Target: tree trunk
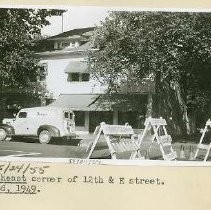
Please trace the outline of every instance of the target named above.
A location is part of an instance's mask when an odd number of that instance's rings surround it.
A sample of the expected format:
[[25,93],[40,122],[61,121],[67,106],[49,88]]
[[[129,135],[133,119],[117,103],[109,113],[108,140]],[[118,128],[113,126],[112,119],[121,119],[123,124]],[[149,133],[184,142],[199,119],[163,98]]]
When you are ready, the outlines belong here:
[[188,116],[187,108],[186,104],[181,95],[181,89],[179,83],[174,83],[174,89],[176,93],[177,99],[179,103],[183,117],[182,115],[182,118],[186,126],[186,131],[189,136],[190,132],[190,124]]
[[177,136],[186,135],[187,133],[188,121],[184,121],[184,119],[187,119],[187,108],[183,101],[181,95],[180,90],[177,86],[177,90],[170,85],[169,81],[162,81],[161,82],[160,77],[159,73],[156,77],[156,91],[154,96],[153,97],[153,117],[163,117],[167,122],[168,126],[167,128],[169,133],[173,136]]

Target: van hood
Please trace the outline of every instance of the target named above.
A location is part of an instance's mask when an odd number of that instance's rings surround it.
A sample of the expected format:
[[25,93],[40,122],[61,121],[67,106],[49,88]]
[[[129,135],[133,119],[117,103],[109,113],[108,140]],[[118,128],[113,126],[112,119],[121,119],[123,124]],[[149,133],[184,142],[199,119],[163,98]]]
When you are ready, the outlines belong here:
[[12,125],[14,122],[16,118],[4,118],[2,121],[3,124]]

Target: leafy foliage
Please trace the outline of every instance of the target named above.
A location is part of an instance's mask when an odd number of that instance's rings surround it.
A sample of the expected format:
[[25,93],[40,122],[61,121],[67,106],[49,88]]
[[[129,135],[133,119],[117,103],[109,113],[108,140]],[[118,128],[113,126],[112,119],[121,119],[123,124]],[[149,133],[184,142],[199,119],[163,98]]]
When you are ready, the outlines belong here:
[[6,88],[17,88],[22,89],[27,87],[31,90],[35,89],[31,86],[31,82],[36,80],[37,75],[39,75],[40,71],[40,67],[37,60],[34,55],[33,48],[35,44],[36,37],[40,35],[42,27],[49,24],[47,17],[54,15],[60,15],[65,11],[61,10],[32,9],[21,9],[5,8],[1,8],[0,11],[0,82],[0,89],[3,90]]
[[[175,112],[173,103],[177,102],[180,107],[180,113],[183,117],[183,121],[188,120],[184,117],[188,109],[197,109],[203,112],[206,110],[210,101],[211,91],[211,61],[210,57],[211,53],[211,13],[188,13],[152,12],[130,12],[124,11],[122,12],[111,12],[109,16],[101,26],[95,30],[92,40],[94,47],[99,49],[99,51],[91,55],[90,60],[94,77],[98,79],[103,84],[108,85],[108,93],[113,93],[118,92],[123,82],[127,81],[130,84],[139,84],[143,78],[149,78],[156,82],[156,90],[161,108],[164,109],[163,105],[165,105],[166,109],[171,109],[169,113]],[[174,102],[170,101],[166,101],[170,92],[174,94]],[[160,109],[156,106],[155,112],[159,112]],[[157,115],[162,115],[161,111]],[[178,117],[178,113],[174,114]]]

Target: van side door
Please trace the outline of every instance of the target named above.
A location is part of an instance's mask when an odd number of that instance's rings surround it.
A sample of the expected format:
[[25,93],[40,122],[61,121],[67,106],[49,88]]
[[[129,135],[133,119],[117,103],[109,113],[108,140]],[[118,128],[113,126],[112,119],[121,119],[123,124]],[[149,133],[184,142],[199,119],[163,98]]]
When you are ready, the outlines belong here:
[[16,119],[14,123],[15,134],[18,135],[29,135],[28,127],[29,127],[28,117],[28,113],[25,111],[20,111],[16,117]]

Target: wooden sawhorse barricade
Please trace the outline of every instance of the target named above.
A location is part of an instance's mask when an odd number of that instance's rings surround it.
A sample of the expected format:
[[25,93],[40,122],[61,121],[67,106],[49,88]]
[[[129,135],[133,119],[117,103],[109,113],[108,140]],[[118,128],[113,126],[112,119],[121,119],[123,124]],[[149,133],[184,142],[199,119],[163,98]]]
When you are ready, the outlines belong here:
[[88,159],[90,158],[98,141],[99,140],[101,135],[103,134],[109,149],[111,156],[112,159],[117,159],[117,154],[125,152],[130,152],[130,159],[134,159],[137,157],[141,159],[143,159],[141,156],[139,149],[140,149],[139,145],[139,140],[137,134],[136,136],[132,128],[132,127],[127,124],[123,125],[110,125],[103,122],[96,129],[95,131],[96,137],[92,145],[87,158]]
[[208,132],[208,128],[210,127],[211,129],[211,120],[209,119],[206,123],[206,124],[202,132],[202,134],[198,145],[197,146],[196,152],[194,158],[195,160],[197,157],[200,149],[201,150],[206,150],[205,156],[203,161],[205,162],[207,160],[211,147],[211,142],[208,144],[204,144],[202,143],[205,136],[206,132]]
[[[148,117],[150,118],[147,118],[144,125],[145,125],[145,128],[141,137],[139,141],[139,147],[141,146],[141,142],[142,144],[144,138],[146,138],[146,133],[147,135],[148,131],[152,129],[153,133],[153,134],[150,146],[149,147],[149,152],[151,148],[151,147],[154,142],[157,142],[158,144],[164,160],[176,160],[177,156],[176,151],[174,151],[171,144],[172,140],[171,136],[169,135],[168,134],[166,128],[167,124],[165,119],[161,118],[154,118]],[[133,154],[136,155],[136,154],[137,153]]]

